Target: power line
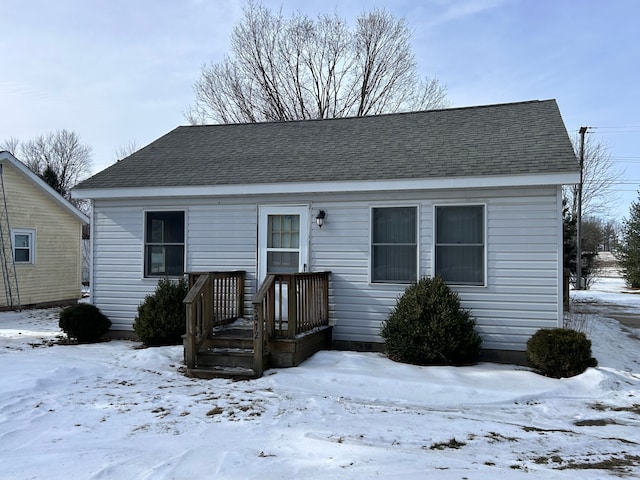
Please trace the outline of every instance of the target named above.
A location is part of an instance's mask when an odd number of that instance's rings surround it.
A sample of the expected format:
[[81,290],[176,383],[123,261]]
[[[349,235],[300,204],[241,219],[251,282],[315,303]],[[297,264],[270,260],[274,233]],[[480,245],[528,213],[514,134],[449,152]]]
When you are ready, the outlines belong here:
[[640,129],[636,129],[638,130],[616,130],[601,132],[597,132],[600,134],[616,134],[621,133],[619,134],[626,133],[640,133]]
[[[609,183],[612,185],[632,185],[636,184],[640,185],[640,180],[622,180],[618,181],[613,181]],[[587,185],[590,184],[598,184],[601,182],[597,180],[587,180],[583,182],[583,183]]]
[[[640,133],[640,126],[596,126],[588,128],[591,130],[598,130],[598,134],[619,133]],[[570,132],[575,133],[579,132],[579,130],[573,130]],[[587,133],[597,133],[592,131]]]
[[640,125],[636,126],[596,126],[590,127],[588,128],[595,129],[640,129]]

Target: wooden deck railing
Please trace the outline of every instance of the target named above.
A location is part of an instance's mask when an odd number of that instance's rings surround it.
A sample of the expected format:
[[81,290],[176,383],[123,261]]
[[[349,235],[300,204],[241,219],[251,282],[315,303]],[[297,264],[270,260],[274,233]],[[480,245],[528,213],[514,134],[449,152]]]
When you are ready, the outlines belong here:
[[246,272],[242,271],[224,272],[189,273],[189,292],[183,301],[186,309],[186,332],[184,344],[185,352],[185,362],[188,368],[195,368],[198,349],[211,333],[214,327],[228,323],[243,316],[244,286]]
[[254,314],[254,371],[257,375],[261,375],[263,370],[262,359],[268,339],[275,338],[282,338],[293,339],[297,336],[329,324],[328,304],[329,272],[316,272],[318,273],[268,274],[253,300]]

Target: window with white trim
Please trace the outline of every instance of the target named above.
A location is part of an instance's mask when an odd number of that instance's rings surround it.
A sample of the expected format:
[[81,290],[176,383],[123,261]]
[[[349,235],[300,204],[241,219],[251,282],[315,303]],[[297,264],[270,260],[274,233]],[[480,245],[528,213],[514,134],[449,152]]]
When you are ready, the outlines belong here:
[[371,251],[372,255],[371,280],[375,283],[410,283],[417,280],[417,207],[374,207],[372,211],[372,240]]
[[13,257],[16,264],[35,264],[35,230],[29,229],[15,229],[11,231],[12,238],[11,238],[13,250]]
[[435,273],[441,277],[446,283],[457,285],[485,285],[485,209],[483,205],[456,205],[454,206],[435,206],[435,213]]
[[185,232],[185,211],[161,211],[153,212],[149,211],[145,215],[145,277],[179,276],[184,274]]

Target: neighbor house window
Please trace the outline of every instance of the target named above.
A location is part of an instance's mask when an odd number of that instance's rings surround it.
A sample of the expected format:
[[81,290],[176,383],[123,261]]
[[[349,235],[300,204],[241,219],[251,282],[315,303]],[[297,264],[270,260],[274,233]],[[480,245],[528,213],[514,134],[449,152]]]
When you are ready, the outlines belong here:
[[185,211],[161,211],[159,212],[146,212],[145,223],[145,276],[151,277],[156,276],[181,276],[184,272],[185,232]]
[[12,231],[12,238],[13,254],[15,263],[26,264],[31,264],[35,263],[35,230],[17,229]]
[[372,282],[409,283],[416,281],[417,277],[417,207],[384,207],[372,209]]
[[436,223],[435,272],[449,284],[464,285],[484,285],[485,279],[485,236],[484,205],[471,205],[469,206],[437,206],[435,210]]

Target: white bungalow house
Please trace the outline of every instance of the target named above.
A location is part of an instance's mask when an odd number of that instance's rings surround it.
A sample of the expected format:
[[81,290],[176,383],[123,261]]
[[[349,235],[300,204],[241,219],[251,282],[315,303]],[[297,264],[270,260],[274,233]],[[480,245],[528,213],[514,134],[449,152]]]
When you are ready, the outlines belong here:
[[3,293],[0,297],[0,309],[73,304],[81,298],[82,226],[88,224],[89,218],[78,210],[10,153],[2,150],[0,157],[1,202],[0,207],[0,234]]
[[381,350],[380,326],[408,284],[424,276],[442,275],[475,318],[488,355],[500,353],[522,353],[530,336],[540,328],[562,326],[562,185],[579,182],[579,166],[555,100],[548,100],[364,117],[250,124],[181,126],[75,187],[74,196],[93,200],[91,299],[112,321],[114,330],[131,331],[137,307],[156,286],[159,276],[179,277],[188,272],[246,271],[241,302],[248,308],[269,273],[328,272],[328,316],[334,347]]

